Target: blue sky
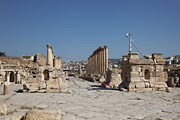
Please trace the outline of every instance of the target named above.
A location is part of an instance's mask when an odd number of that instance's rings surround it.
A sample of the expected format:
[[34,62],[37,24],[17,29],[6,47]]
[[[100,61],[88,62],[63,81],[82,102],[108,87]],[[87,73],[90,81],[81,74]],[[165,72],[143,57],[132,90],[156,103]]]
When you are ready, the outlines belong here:
[[[32,55],[37,52],[46,55],[46,44],[48,43],[52,45],[55,55],[60,56],[65,60],[86,60],[91,55],[93,51],[100,46],[108,45],[109,49],[109,58],[121,58],[121,56],[128,53],[128,40],[125,36],[127,32],[131,32],[133,34],[132,38],[136,43],[144,54],[149,55],[156,52],[164,53],[164,57],[180,54],[180,0],[0,0],[0,51],[4,51],[7,55],[12,56]],[[132,52],[137,52],[134,47]]]

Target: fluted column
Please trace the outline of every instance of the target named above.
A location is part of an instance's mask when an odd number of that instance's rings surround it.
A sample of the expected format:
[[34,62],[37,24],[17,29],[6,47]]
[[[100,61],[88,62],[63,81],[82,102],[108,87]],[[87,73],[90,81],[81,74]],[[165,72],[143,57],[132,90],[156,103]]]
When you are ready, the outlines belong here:
[[104,46],[105,50],[105,66],[107,72],[108,69],[108,47],[106,46]]
[[47,45],[47,65],[51,65],[49,66],[53,67],[53,60],[52,47],[49,45]]
[[10,83],[10,72],[6,72],[6,85],[9,85]]
[[95,73],[97,74],[98,73],[97,64],[97,52],[95,52]]
[[102,72],[102,52],[101,51],[102,47],[99,52],[100,52],[100,75]]
[[103,73],[104,75],[106,71],[105,62],[105,48],[103,48]]

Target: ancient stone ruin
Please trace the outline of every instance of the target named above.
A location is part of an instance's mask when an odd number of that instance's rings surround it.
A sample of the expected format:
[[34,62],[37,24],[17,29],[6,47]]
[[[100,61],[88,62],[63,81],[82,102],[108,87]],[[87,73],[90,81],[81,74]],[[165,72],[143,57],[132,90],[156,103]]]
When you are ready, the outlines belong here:
[[164,65],[165,63],[162,57],[162,54],[158,53],[156,53],[152,54],[152,56],[148,58],[139,58],[138,54],[136,53],[130,53],[126,56],[123,56],[123,59],[121,64],[121,68],[118,70],[112,70],[108,72],[107,73],[106,82],[102,84],[102,85],[106,87],[117,88],[118,85],[120,89],[124,88],[128,90],[129,91],[148,90],[166,90],[167,88],[167,84],[165,83],[167,80],[168,79],[167,74],[164,70]]
[[88,58],[87,71],[86,71],[87,73],[85,74],[105,74],[108,69],[108,47],[106,46],[104,46],[104,49],[101,45],[99,48],[94,51],[92,55]]
[[64,79],[64,75],[62,71],[61,64],[61,57],[56,58],[50,45],[47,45],[47,64],[46,61],[45,56],[38,53],[37,53],[33,56],[13,57],[0,57],[0,84],[4,84],[7,86],[15,84],[23,84],[24,88],[24,91],[31,92],[62,92],[67,91],[67,87],[66,83]]
[[168,79],[167,83],[169,87],[180,87],[180,79],[179,81],[180,75],[180,67],[179,66],[175,67],[177,66],[167,66],[169,67],[166,66],[165,70],[167,71],[168,75]]
[[122,82],[120,86],[122,86],[128,89],[129,90],[135,90],[147,88],[151,89],[164,90],[167,88],[167,84],[165,83],[167,80],[167,74],[168,73],[164,72],[164,65],[165,63],[162,57],[162,54],[158,53],[156,53],[152,54],[151,58],[143,58],[141,59],[139,58],[137,53],[129,53],[128,56],[124,56],[123,58],[122,67]]
[[91,81],[100,81],[100,79],[103,79],[104,81],[104,77],[106,74],[107,69],[108,71],[108,47],[106,46],[102,47],[101,45],[100,47],[96,49],[93,53],[88,59],[88,63],[86,67],[86,75],[83,76],[83,78]]

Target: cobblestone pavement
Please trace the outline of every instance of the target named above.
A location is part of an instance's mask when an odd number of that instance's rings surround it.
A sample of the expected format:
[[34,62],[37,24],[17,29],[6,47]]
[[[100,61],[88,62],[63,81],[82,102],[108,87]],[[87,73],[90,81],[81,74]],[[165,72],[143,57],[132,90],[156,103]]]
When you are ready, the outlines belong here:
[[[26,111],[29,109],[35,108],[42,109],[46,108],[51,109],[61,109],[62,115],[63,120],[121,120],[125,120],[129,119],[133,120],[137,120],[141,119],[146,120],[153,120],[157,119],[168,120],[180,120],[180,88],[173,88],[169,91],[171,92],[159,91],[133,92],[124,92],[116,90],[104,89],[100,88],[99,83],[95,83],[86,81],[82,79],[76,78],[68,78],[69,93],[22,93],[12,94],[8,96],[3,96],[5,95],[0,94],[0,102],[8,105],[8,107],[16,108],[18,113]],[[2,93],[2,85],[0,89]]]

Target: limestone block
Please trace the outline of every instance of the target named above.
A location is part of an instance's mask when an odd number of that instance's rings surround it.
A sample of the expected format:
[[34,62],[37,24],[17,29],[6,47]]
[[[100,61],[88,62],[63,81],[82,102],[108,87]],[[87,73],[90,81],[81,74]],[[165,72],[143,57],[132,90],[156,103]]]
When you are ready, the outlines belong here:
[[130,72],[130,76],[133,77],[139,77],[139,72],[138,71],[136,72]]
[[0,104],[0,117],[2,115],[6,115],[7,113],[7,105],[5,104]]
[[150,83],[143,83],[145,84],[145,88],[150,88]]
[[161,88],[167,88],[168,87],[166,83],[164,82],[156,82],[154,87]]
[[46,89],[46,82],[45,81],[41,81],[40,83],[39,81],[39,89]]
[[130,80],[132,82],[140,82],[141,81],[140,77],[131,77]]
[[28,91],[29,92],[37,92],[35,91],[39,90],[39,86],[38,83],[27,83],[23,84],[23,89]]
[[136,84],[132,82],[131,81],[127,87],[128,89],[133,88],[137,87],[136,86]]
[[25,113],[15,113],[17,114],[13,114],[9,117],[5,118],[5,120],[25,120]]
[[68,86],[66,82],[60,82],[59,87],[59,92],[64,93],[68,92],[68,88],[67,90]]
[[60,110],[54,111],[56,110],[48,110],[50,109],[40,110],[35,109],[30,111],[29,111],[26,116],[26,120],[61,120],[61,111]]
[[100,79],[101,84],[102,83],[105,82],[105,79],[103,75]]
[[51,79],[53,80],[49,80],[45,83],[47,83],[47,89],[59,89],[59,83],[58,79]]
[[142,82],[137,82],[139,83],[135,83],[135,87],[138,88],[145,88],[145,84]]
[[173,77],[169,77],[168,80],[168,86],[171,87],[175,87],[174,80],[174,78]]
[[175,77],[174,80],[174,84],[176,84],[176,86],[179,82],[179,77]]

